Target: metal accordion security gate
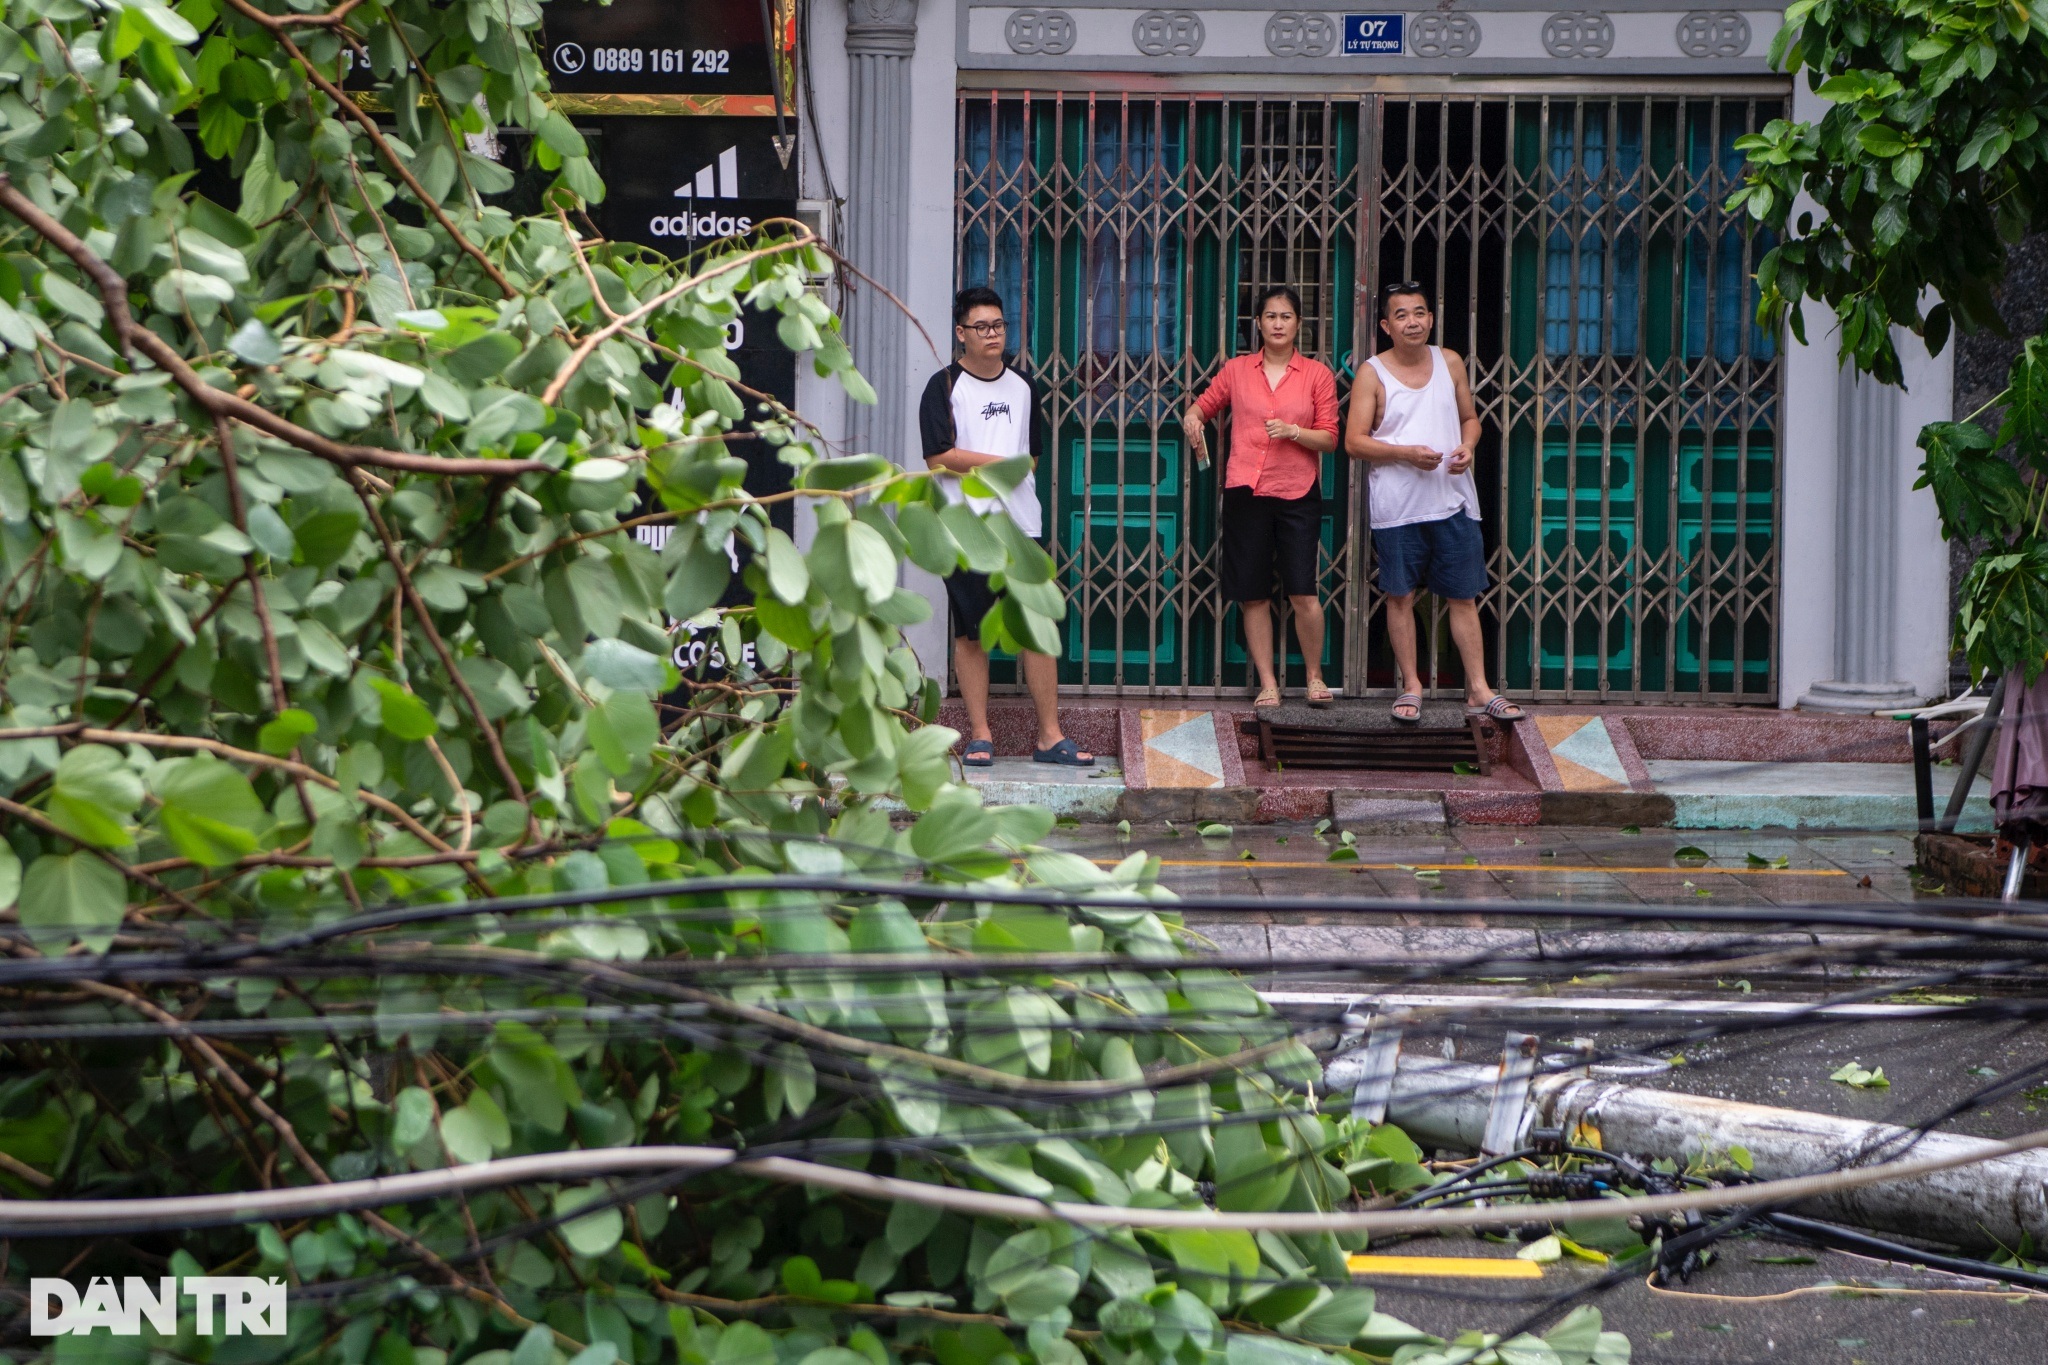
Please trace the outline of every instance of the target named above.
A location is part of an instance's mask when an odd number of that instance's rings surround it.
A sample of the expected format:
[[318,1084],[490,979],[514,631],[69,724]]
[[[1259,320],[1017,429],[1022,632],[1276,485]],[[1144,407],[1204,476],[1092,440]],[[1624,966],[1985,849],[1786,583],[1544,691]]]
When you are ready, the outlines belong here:
[[[1253,344],[1248,313],[1255,289],[1289,283],[1303,298],[1302,350],[1332,364],[1344,398],[1357,363],[1382,345],[1371,301],[1381,281],[1420,280],[1437,300],[1439,342],[1466,355],[1485,432],[1478,459],[1491,583],[1480,603],[1490,666],[1515,695],[1593,700],[1770,702],[1776,699],[1780,381],[1777,337],[1756,327],[1754,267],[1769,243],[1722,204],[1741,176],[1735,140],[1782,113],[1783,89],[1667,85],[1670,92],[1299,95],[962,90],[957,104],[956,280],[1002,294],[1021,360],[1043,383],[1054,441],[1038,482],[1068,607],[1061,678],[1070,691],[1228,695],[1252,678],[1234,605],[1221,600],[1216,574],[1224,447],[1207,471],[1187,459],[1179,415],[1228,357]],[[1323,456],[1320,572],[1329,625],[1323,672],[1353,695],[1390,690],[1395,680],[1372,582],[1364,472],[1340,453]],[[1424,671],[1435,688],[1462,686],[1440,609],[1425,612]],[[1288,683],[1304,678],[1291,632],[1281,632]]]

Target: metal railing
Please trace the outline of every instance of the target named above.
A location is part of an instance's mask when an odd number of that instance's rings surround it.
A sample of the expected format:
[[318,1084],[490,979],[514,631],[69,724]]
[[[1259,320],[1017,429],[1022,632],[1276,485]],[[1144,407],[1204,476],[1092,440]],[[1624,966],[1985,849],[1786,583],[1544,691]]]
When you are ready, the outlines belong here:
[[[1734,139],[1778,114],[1780,99],[1705,91],[1663,94],[1239,96],[1187,93],[963,91],[957,104],[957,281],[990,284],[1005,296],[1024,362],[1044,381],[1055,444],[1039,482],[1069,607],[1062,681],[1084,691],[1208,695],[1242,688],[1250,674],[1234,607],[1220,599],[1215,571],[1221,467],[1191,468],[1177,416],[1228,356],[1247,347],[1252,292],[1269,283],[1291,283],[1304,298],[1303,349],[1330,362],[1346,392],[1361,348],[1377,349],[1370,299],[1380,280],[1422,279],[1437,295],[1441,342],[1467,355],[1486,432],[1478,460],[1493,582],[1482,601],[1491,667],[1517,694],[1588,699],[1771,701],[1776,695],[1779,382],[1776,340],[1753,325],[1757,232],[1719,207],[1740,176]],[[1339,455],[1324,457],[1321,574],[1330,625],[1325,671],[1356,694],[1392,684],[1371,570],[1363,474]],[[1424,639],[1431,684],[1455,686],[1458,671],[1439,612],[1430,610]]]

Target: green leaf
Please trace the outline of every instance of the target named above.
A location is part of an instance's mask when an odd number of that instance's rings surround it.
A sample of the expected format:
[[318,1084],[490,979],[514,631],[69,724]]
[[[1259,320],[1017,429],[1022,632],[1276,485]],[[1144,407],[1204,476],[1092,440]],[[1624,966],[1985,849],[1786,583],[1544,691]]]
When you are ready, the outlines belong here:
[[922,502],[905,504],[898,512],[897,527],[907,542],[909,558],[920,567],[942,577],[949,576],[960,567],[961,550],[936,510]]
[[435,735],[440,729],[432,713],[417,696],[387,679],[371,675],[367,680],[380,699],[380,723],[387,732],[403,741],[419,741]]
[[300,708],[287,708],[259,729],[258,746],[266,753],[281,757],[289,754],[300,741],[317,732],[318,723],[310,713]]
[[960,559],[969,570],[984,574],[1002,571],[1010,558],[1004,546],[980,515],[964,503],[952,503],[941,509],[938,514],[941,523],[959,549]]
[[12,847],[0,841],[0,910],[8,909],[16,903],[22,883],[22,866]]
[[86,744],[68,750],[56,767],[46,813],[61,829],[83,842],[106,848],[125,847],[133,843],[126,821],[142,800],[144,788],[141,778],[129,767],[120,752],[104,745]]
[[[582,1256],[593,1257],[605,1255],[619,1243],[625,1225],[622,1211],[615,1205],[570,1220],[560,1225],[560,1234],[571,1250]],[[557,1216],[566,1215],[608,1198],[610,1192],[602,1186],[590,1185],[561,1190],[554,1197],[554,1210]]]
[[1231,1333],[1225,1351],[1225,1365],[1330,1365],[1330,1357],[1312,1347],[1274,1336]]
[[1968,422],[1937,422],[1923,428],[1917,442],[1926,453],[1915,488],[1932,488],[1946,540],[1967,541],[1988,537],[2003,542],[2018,532],[2025,522],[2028,490],[2011,464],[1995,455],[1995,439],[1985,429]]
[[521,347],[520,340],[509,332],[493,331],[477,337],[447,353],[440,361],[452,378],[467,386],[479,386],[497,377],[520,355]]
[[600,761],[615,777],[627,774],[638,760],[648,757],[659,738],[659,723],[648,696],[636,691],[613,692],[602,704],[585,714],[586,735]]
[[467,1103],[443,1114],[441,1124],[442,1140],[451,1157],[459,1163],[475,1163],[489,1160],[494,1150],[509,1146],[511,1139],[510,1129],[505,1116],[484,1091],[478,1089]]
[[798,605],[803,602],[810,585],[810,575],[803,556],[789,536],[779,528],[770,527],[766,533],[767,545],[763,558],[769,587],[776,597],[791,605]]
[[19,916],[23,927],[33,930],[50,930],[75,936],[92,951],[105,951],[127,908],[126,885],[121,874],[90,852],[82,850],[67,855],[45,854],[34,860],[23,877],[19,894]]
[[104,310],[99,299],[54,270],[46,270],[39,278],[39,289],[44,298],[70,316],[96,329],[104,322]]

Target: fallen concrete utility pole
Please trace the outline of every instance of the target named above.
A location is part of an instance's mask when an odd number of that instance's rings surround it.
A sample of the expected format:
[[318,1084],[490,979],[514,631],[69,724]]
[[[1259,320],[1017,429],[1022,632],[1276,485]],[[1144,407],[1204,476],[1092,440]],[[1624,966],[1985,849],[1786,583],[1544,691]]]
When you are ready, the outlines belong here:
[[[1684,1164],[1690,1157],[1744,1148],[1760,1181],[1796,1177],[1895,1160],[1981,1152],[1997,1145],[1986,1140],[1941,1133],[1923,1135],[1895,1126],[1628,1085],[1569,1072],[1533,1075],[1522,1090],[1519,1054],[1496,1067],[1403,1055],[1394,1070],[1390,1091],[1359,1097],[1369,1107],[1383,1101],[1387,1118],[1424,1146],[1472,1151],[1518,1149],[1534,1128],[1597,1130],[1603,1150]],[[1924,1176],[1867,1185],[1805,1201],[1799,1211],[1866,1228],[1975,1249],[2019,1245],[2023,1236],[2048,1246],[2048,1150],[2001,1156]],[[1333,1093],[1370,1089],[1365,1050],[1340,1055],[1325,1068],[1325,1083]]]

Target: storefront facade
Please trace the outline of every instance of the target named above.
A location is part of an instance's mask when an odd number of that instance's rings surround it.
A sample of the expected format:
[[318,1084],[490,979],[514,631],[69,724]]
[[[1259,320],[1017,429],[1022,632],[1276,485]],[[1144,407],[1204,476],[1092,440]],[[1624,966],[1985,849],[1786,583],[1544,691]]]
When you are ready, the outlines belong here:
[[[1768,237],[1721,206],[1742,172],[1736,139],[1814,101],[1767,64],[1777,10],[1702,11],[1640,0],[1568,12],[1498,0],[1417,9],[1085,6],[1022,8],[952,0],[857,0],[807,15],[812,106],[803,191],[836,201],[839,240],[946,347],[951,289],[985,282],[1003,295],[1022,358],[1046,384],[1055,441],[1038,483],[1069,604],[1063,684],[1090,693],[1228,697],[1249,675],[1235,611],[1216,591],[1217,475],[1187,462],[1177,415],[1225,357],[1245,347],[1252,291],[1285,282],[1304,298],[1304,347],[1332,365],[1342,387],[1376,345],[1370,298],[1382,282],[1419,280],[1437,300],[1442,343],[1469,355],[1486,434],[1479,460],[1493,584],[1482,604],[1495,665],[1512,693],[1550,700],[1866,706],[1943,690],[1947,563],[1926,494],[1911,491],[1918,426],[1948,414],[1948,360],[1916,359],[1906,393],[1843,381],[1821,316],[1803,346],[1756,326],[1753,272]],[[1371,566],[1364,488],[1341,457],[1325,457],[1320,565],[1332,625],[1324,671],[1355,693],[1391,683]],[[909,401],[936,359],[906,319],[869,292],[845,300],[858,351],[884,402],[840,421],[858,444],[914,460]],[[942,622],[919,645],[935,672],[945,656]]]

